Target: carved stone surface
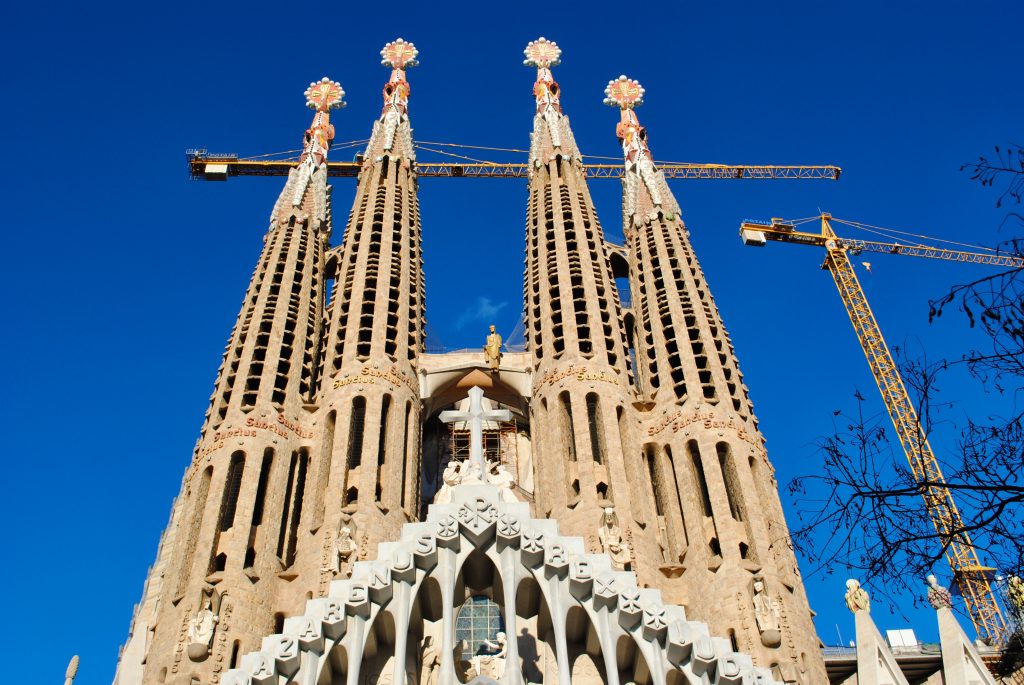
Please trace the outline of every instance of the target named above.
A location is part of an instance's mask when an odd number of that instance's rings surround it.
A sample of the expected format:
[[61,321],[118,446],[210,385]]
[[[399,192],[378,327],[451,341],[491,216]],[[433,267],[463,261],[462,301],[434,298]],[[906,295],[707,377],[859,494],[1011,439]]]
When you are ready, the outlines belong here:
[[[660,672],[679,670],[694,678],[707,677],[710,683],[774,683],[767,672],[754,667],[749,657],[716,648],[704,625],[686,621],[682,608],[665,606],[656,590],[640,590],[631,574],[616,572],[613,560],[606,555],[585,554],[583,540],[557,535],[548,521],[530,520],[520,527],[523,505],[501,501],[499,488],[486,485],[460,485],[453,489],[453,503],[433,506],[427,518],[436,522],[432,534],[422,532],[422,524],[407,524],[399,542],[386,544],[391,562],[368,560],[354,565],[352,579],[332,583],[330,598],[310,600],[305,614],[285,620],[285,634],[266,637],[259,651],[244,655],[240,668],[226,674],[225,683],[271,683],[278,677],[312,683],[320,677],[305,671],[322,667],[320,659],[304,659],[301,654],[343,649],[350,660],[363,661],[367,621],[385,611],[397,625],[405,625],[413,608],[409,602],[399,602],[401,583],[408,583],[392,571],[395,559],[433,553],[425,538],[446,539],[447,554],[481,553],[491,559],[498,575],[510,572],[535,578],[548,605],[608,612],[610,621],[598,635],[602,650],[613,652],[620,637],[631,639],[648,659],[658,658]],[[486,643],[487,654],[459,656],[453,652],[451,661],[470,676],[502,681],[514,646],[502,632]],[[440,644],[426,638],[420,652],[420,684],[441,683],[445,657]],[[442,595],[448,595],[444,584],[456,582],[455,576],[445,572],[448,562],[422,567],[407,561],[415,570],[416,585],[431,577],[442,585]],[[512,521],[521,536],[521,546],[498,548],[502,529],[508,538]],[[455,611],[444,613],[439,631],[454,634]],[[374,678],[375,683],[394,677],[388,668],[382,668]],[[514,560],[512,568],[500,563],[499,555],[511,554]]]

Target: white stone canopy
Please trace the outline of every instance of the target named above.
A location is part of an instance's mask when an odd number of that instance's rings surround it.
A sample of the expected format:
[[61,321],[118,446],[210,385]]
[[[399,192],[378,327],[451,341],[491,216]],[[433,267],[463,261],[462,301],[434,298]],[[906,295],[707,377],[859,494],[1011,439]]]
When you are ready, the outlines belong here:
[[[615,662],[620,640],[631,641],[646,664],[652,685],[671,683],[769,685],[776,682],[767,670],[754,667],[749,656],[732,651],[729,640],[711,636],[705,623],[687,621],[683,607],[663,604],[659,591],[638,588],[634,574],[614,570],[608,555],[586,553],[583,538],[560,535],[554,520],[530,518],[528,503],[500,501],[499,488],[489,485],[456,485],[451,504],[431,505],[426,522],[405,524],[400,541],[380,544],[376,560],[356,562],[351,579],[332,581],[327,597],[308,600],[304,614],[285,619],[283,633],[265,637],[260,651],[243,655],[239,668],[228,671],[221,681],[226,685],[323,685],[330,682],[358,685],[365,652],[376,621],[384,619],[392,626],[394,655],[408,655],[416,599],[429,579],[441,590],[441,642],[438,684],[458,683],[455,660],[456,587],[471,555],[482,554],[493,564],[496,580],[494,601],[503,608],[507,634],[517,635],[516,593],[523,580],[535,582],[549,612],[559,684],[572,682],[566,625],[570,610],[583,609],[595,631],[604,665],[605,683],[619,685],[620,665]],[[509,639],[501,685],[524,684],[516,639]],[[407,658],[394,658],[392,673],[382,674],[380,682],[406,683]],[[470,683],[498,682],[480,675]]]

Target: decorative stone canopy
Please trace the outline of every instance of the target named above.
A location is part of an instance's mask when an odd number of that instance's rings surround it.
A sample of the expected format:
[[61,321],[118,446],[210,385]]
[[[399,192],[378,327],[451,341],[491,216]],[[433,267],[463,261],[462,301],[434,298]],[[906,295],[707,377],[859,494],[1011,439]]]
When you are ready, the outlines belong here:
[[[483,554],[493,565],[502,590],[493,598],[503,609],[507,634],[517,635],[516,592],[523,580],[535,582],[550,614],[559,683],[571,683],[566,620],[571,609],[583,609],[595,629],[608,685],[619,685],[618,645],[623,638],[635,644],[636,654],[644,658],[653,685],[668,683],[770,685],[776,682],[768,671],[753,666],[750,656],[732,651],[729,640],[711,636],[706,624],[687,620],[683,607],[663,604],[659,591],[639,588],[632,572],[615,571],[608,555],[586,553],[583,538],[560,535],[555,520],[530,518],[528,504],[500,501],[498,488],[490,485],[456,485],[451,504],[430,506],[426,522],[405,524],[399,541],[379,545],[377,560],[356,562],[351,578],[332,582],[327,597],[308,600],[304,614],[285,619],[283,632],[265,637],[260,651],[243,655],[240,668],[229,670],[221,681],[226,685],[314,684],[326,681],[324,670],[330,662],[334,683],[342,675],[348,685],[360,683],[360,671],[375,621],[387,620],[393,625],[394,655],[407,655],[416,599],[427,581],[435,582],[441,593],[441,650],[437,683],[457,683],[455,657],[456,584],[472,555]],[[524,683],[515,638],[507,644],[506,664],[500,682],[504,685]],[[390,682],[406,683],[407,658],[395,658]],[[470,683],[499,682],[480,675]]]

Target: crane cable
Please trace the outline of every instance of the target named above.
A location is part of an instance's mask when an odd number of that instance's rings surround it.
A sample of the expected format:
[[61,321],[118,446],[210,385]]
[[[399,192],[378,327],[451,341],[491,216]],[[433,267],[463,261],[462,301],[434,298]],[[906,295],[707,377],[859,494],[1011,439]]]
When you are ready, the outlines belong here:
[[[997,249],[989,247],[930,236],[876,226],[859,222],[833,218],[832,221],[896,240],[896,235],[890,235],[894,234],[927,240],[980,250],[993,253],[999,253]],[[927,247],[927,245],[917,245]]]

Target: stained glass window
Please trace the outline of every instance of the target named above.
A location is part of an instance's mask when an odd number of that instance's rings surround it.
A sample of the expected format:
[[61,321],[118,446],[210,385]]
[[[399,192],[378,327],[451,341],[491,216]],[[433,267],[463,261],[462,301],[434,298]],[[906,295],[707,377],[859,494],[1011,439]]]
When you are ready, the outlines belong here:
[[494,650],[489,649],[483,644],[485,640],[494,643],[497,633],[504,630],[504,622],[498,605],[486,596],[478,595],[468,599],[459,610],[456,625],[456,642],[464,640],[468,643],[467,649],[463,652],[464,658],[484,654],[492,654]]

